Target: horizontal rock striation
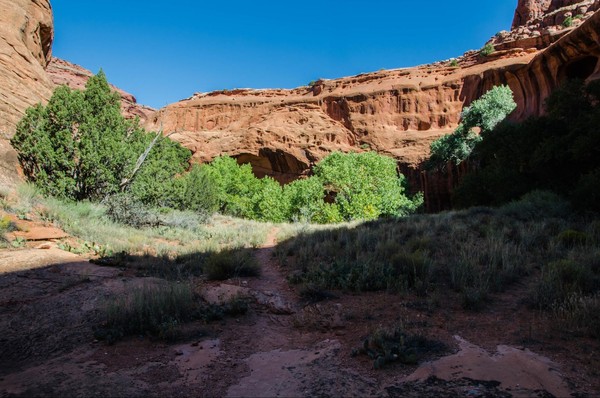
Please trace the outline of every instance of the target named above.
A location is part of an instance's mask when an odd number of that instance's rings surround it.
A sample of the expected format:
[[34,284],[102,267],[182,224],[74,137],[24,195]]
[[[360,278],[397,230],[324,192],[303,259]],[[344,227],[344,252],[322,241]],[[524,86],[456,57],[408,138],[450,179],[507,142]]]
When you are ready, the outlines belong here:
[[407,69],[389,70],[332,80],[320,80],[308,86],[290,90],[261,90],[241,89],[198,94],[160,110],[148,121],[148,126],[155,129],[163,126],[165,132],[176,132],[173,138],[192,150],[196,161],[204,163],[221,154],[237,157],[241,163],[251,163],[257,176],[270,175],[282,182],[287,182],[307,173],[311,165],[333,151],[350,151],[374,150],[397,158],[401,171],[408,175],[415,189],[426,189],[427,180],[420,177],[421,163],[429,156],[429,145],[435,139],[453,130],[459,123],[461,109],[496,85],[507,84],[513,90],[518,107],[511,117],[515,121],[544,113],[544,99],[567,78],[595,79],[599,77],[598,63],[600,14],[592,11],[597,1],[563,5],[552,2],[541,8],[531,21],[546,20],[550,12],[554,15],[577,6],[587,13],[574,28],[566,28],[538,47],[518,48],[506,37],[506,50],[498,50],[487,58],[471,51],[458,59],[458,66],[448,61]]

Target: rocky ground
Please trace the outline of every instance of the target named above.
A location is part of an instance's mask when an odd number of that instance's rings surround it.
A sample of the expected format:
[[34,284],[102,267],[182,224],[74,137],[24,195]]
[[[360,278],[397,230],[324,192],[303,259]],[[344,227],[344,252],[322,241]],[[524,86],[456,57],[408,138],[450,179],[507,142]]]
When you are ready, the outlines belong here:
[[[92,327],[100,322],[98,308],[106,297],[121,294],[152,279],[136,277],[122,269],[95,265],[81,257],[58,249],[53,241],[64,235],[58,230],[32,224],[28,229],[31,247],[0,251],[0,396],[227,396],[232,397],[273,396],[472,396],[476,397],[535,396],[595,396],[600,391],[598,377],[597,342],[560,340],[547,332],[543,320],[522,304],[523,284],[497,297],[489,308],[480,313],[464,313],[458,305],[444,305],[441,311],[417,298],[378,293],[336,296],[318,303],[306,303],[288,284],[273,255],[277,230],[273,230],[264,245],[254,252],[263,266],[262,277],[230,280],[220,283],[198,282],[204,299],[215,304],[239,293],[253,298],[250,310],[246,315],[209,324],[195,323],[184,325],[178,342],[165,343],[138,336],[111,345],[95,340]],[[352,357],[352,352],[376,328],[399,320],[416,325],[422,333],[445,344],[445,349],[429,356],[417,366],[393,364],[377,371],[367,356]]]

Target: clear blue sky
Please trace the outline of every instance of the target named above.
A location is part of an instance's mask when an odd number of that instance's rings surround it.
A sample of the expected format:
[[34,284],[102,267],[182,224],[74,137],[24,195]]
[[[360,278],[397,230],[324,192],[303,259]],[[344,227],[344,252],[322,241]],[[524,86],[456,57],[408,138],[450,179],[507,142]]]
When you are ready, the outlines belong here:
[[135,95],[140,103],[158,108],[200,92],[241,87],[264,88],[290,88],[304,85],[317,78],[336,78],[375,70],[412,66],[455,57],[470,49],[478,49],[498,31],[510,28],[517,0],[467,0],[455,1],[355,0],[247,1],[233,0],[225,1],[181,0],[159,1],[123,0],[51,0],[55,21],[54,55],[80,65],[95,72],[103,68],[110,82]]

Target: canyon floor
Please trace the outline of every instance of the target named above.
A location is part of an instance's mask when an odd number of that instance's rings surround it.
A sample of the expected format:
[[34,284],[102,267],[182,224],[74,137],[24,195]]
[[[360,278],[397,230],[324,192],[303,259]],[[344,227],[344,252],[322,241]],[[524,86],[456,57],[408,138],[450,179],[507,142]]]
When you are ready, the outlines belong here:
[[[135,276],[126,269],[96,265],[84,258],[58,249],[55,239],[62,236],[61,231],[32,224],[28,230],[30,247],[0,251],[0,396],[219,396],[238,397],[353,396],[471,396],[478,397],[531,396],[596,396],[600,390],[598,344],[581,339],[571,341],[549,332],[543,318],[524,304],[526,280],[497,296],[491,305],[481,312],[466,312],[452,302],[452,295],[439,298],[447,303],[439,310],[417,297],[380,293],[345,294],[337,292],[326,300],[309,304],[289,285],[275,258],[277,227],[273,229],[262,246],[252,250],[262,266],[262,276],[216,282],[196,281],[204,300],[217,303],[239,293],[253,299],[246,315],[206,324],[201,322],[182,325],[177,342],[164,343],[140,335],[109,345],[94,338],[93,328],[98,322],[98,308],[107,297],[121,294],[152,279]],[[444,348],[413,366],[394,364],[375,370],[371,358],[351,355],[375,328],[401,321],[438,342]]]

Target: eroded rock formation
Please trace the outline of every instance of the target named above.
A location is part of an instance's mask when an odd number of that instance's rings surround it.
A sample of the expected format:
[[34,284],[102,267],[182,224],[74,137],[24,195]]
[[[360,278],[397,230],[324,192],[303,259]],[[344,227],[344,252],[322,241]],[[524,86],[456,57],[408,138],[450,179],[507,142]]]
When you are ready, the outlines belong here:
[[0,185],[12,185],[17,181],[18,177],[16,154],[7,140],[13,135],[17,121],[23,116],[25,109],[41,101],[47,100],[51,94],[53,85],[44,70],[51,57],[51,46],[53,38],[53,24],[51,8],[49,0],[0,0],[0,162]]
[[497,50],[505,50],[513,48],[522,48],[526,49],[533,48],[540,50],[548,46],[579,26],[600,8],[600,0],[520,0],[516,10],[511,32],[501,31],[490,42],[495,45]]
[[[412,68],[383,71],[332,80],[321,80],[311,85],[291,90],[261,90],[241,89],[198,94],[157,111],[139,105],[132,95],[115,88],[121,94],[125,116],[139,116],[147,127],[177,133],[171,136],[193,151],[195,161],[204,162],[222,154],[234,156],[242,163],[251,163],[257,176],[271,175],[282,182],[288,182],[308,172],[311,166],[332,151],[373,150],[394,156],[417,190],[431,180],[421,178],[420,165],[428,155],[430,142],[457,127],[462,108],[497,84],[508,84],[515,94],[519,109],[510,117],[517,120],[543,112],[543,101],[553,89],[569,76],[590,79],[600,78],[598,61],[599,51],[600,14],[594,12],[600,7],[600,0],[520,0],[511,32],[501,32],[491,39],[497,51],[485,58],[473,50],[458,58],[456,64],[448,61]],[[82,88],[92,72],[75,65],[51,57],[52,18],[49,0],[0,0],[1,10],[8,10],[0,15],[0,82],[2,89],[0,97],[0,131],[10,138],[18,120],[28,106],[48,99],[55,84],[67,84],[74,88]],[[3,138],[0,142],[2,154],[2,177],[15,175],[15,156]],[[568,17],[573,18],[572,26],[563,23]]]
[[[474,50],[457,59],[458,67],[447,61],[414,68],[383,71],[334,80],[321,80],[310,86],[289,90],[256,90],[244,89],[196,94],[192,97],[159,110],[147,124],[151,129],[163,125],[166,132],[176,132],[173,138],[192,150],[197,161],[205,162],[223,153],[236,157],[240,162],[251,163],[257,175],[271,175],[285,183],[310,170],[310,166],[332,151],[373,150],[393,156],[416,189],[429,189],[421,184],[431,180],[421,178],[420,168],[422,161],[428,157],[430,143],[436,138],[453,130],[459,123],[461,109],[497,84],[508,84],[514,92],[518,108],[511,117],[516,120],[543,113],[543,103],[548,94],[569,76],[590,79],[600,78],[598,61],[599,51],[600,13],[594,13],[600,2],[596,1],[521,1],[515,19],[515,31],[492,38],[497,51],[488,57],[482,57]],[[565,17],[579,15],[571,28],[560,25]],[[447,189],[436,187],[435,192]],[[539,35],[535,29],[544,30]]]

